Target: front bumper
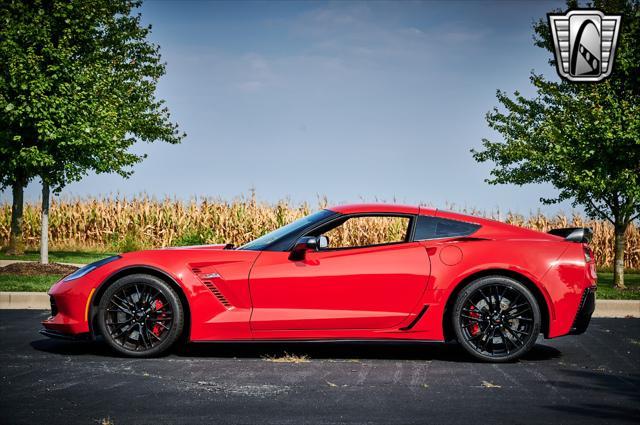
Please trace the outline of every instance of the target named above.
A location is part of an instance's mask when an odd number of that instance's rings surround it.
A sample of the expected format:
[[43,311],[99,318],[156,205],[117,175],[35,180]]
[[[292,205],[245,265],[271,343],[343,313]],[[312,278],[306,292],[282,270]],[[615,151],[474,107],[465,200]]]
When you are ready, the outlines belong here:
[[43,328],[38,332],[41,334],[50,338],[78,341],[91,339],[91,334],[88,332],[75,332],[78,328],[77,323],[69,323],[69,319],[65,315],[60,314],[56,300],[53,296],[50,296],[51,316],[42,322]]
[[50,338],[67,340],[72,341],[84,341],[92,339],[90,333],[74,334],[68,334],[43,328],[38,332],[42,335]]
[[595,296],[596,286],[584,290],[575,318],[570,331],[570,334],[576,335],[584,333],[587,329],[593,313],[595,309]]
[[90,322],[92,315],[92,303],[98,287],[106,280],[123,266],[122,261],[109,261],[83,275],[70,280],[61,280],[52,286],[48,292],[51,302],[51,316],[45,320],[41,322],[47,336],[58,337],[62,335],[72,336],[92,333]]
[[49,291],[51,306],[51,315],[41,323],[46,331],[50,331],[56,334],[71,335],[85,334],[90,332],[88,319],[90,304],[94,290],[86,290],[71,285],[57,284]]

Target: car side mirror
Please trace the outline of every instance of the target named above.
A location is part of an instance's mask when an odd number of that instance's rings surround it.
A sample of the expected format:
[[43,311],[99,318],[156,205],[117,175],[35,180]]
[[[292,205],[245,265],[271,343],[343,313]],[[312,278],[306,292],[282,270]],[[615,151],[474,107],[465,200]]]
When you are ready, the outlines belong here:
[[323,235],[321,235],[317,237],[317,249],[324,249],[328,248],[329,244],[329,241],[327,237]]
[[296,243],[291,251],[289,258],[292,260],[297,261],[304,259],[307,250],[316,250],[319,248],[318,239],[320,239],[313,236],[306,236],[300,238]]

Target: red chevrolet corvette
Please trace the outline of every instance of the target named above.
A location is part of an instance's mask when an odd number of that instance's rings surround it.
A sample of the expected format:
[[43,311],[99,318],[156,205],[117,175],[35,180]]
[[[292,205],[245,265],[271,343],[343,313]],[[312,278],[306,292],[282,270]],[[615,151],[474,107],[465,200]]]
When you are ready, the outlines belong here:
[[[159,355],[173,345],[182,334],[189,341],[328,340],[385,340],[456,341],[473,356],[486,361],[510,361],[530,351],[540,333],[549,338],[585,332],[595,305],[596,269],[589,243],[591,231],[585,228],[556,229],[547,234],[486,219],[419,207],[391,205],[350,205],[320,210],[237,248],[221,245],[152,250],[122,254],[90,264],[63,278],[50,289],[52,316],[43,322],[42,334],[53,337],[84,338],[100,335],[116,352],[135,357]],[[383,225],[387,231],[375,232]]]

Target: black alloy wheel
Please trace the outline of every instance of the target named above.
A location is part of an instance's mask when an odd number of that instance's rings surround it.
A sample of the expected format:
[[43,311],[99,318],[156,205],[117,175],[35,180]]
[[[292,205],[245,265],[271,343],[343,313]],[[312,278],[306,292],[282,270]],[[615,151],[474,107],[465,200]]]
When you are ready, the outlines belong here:
[[143,274],[136,274],[123,277],[109,286],[101,298],[99,305],[98,322],[101,333],[110,347],[119,353],[134,357],[148,357],[158,355],[166,351],[176,340],[180,336],[184,322],[184,315],[182,305],[175,291],[164,281],[156,277]]
[[454,329],[459,343],[472,355],[481,360],[495,362],[505,362],[517,359],[530,350],[535,344],[541,328],[541,315],[537,301],[530,291],[521,283],[511,278],[500,276],[487,276],[474,281],[461,291],[456,301],[452,317]]

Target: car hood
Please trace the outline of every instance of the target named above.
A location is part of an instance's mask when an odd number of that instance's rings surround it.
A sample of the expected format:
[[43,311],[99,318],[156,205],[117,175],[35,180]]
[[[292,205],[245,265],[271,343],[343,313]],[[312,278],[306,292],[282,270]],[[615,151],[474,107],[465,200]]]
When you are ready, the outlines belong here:
[[230,244],[211,244],[209,245],[196,245],[188,246],[174,247],[170,247],[159,249],[162,250],[223,250]]
[[257,251],[230,249],[224,249],[226,245],[220,244],[214,245],[191,246],[181,247],[173,247],[160,249],[137,251],[120,254],[122,261],[115,261],[111,263],[114,267],[120,268],[133,265],[149,265],[164,270],[171,270],[175,271],[187,264],[192,265],[214,264],[220,262],[226,263],[245,262],[252,262],[261,253]]

